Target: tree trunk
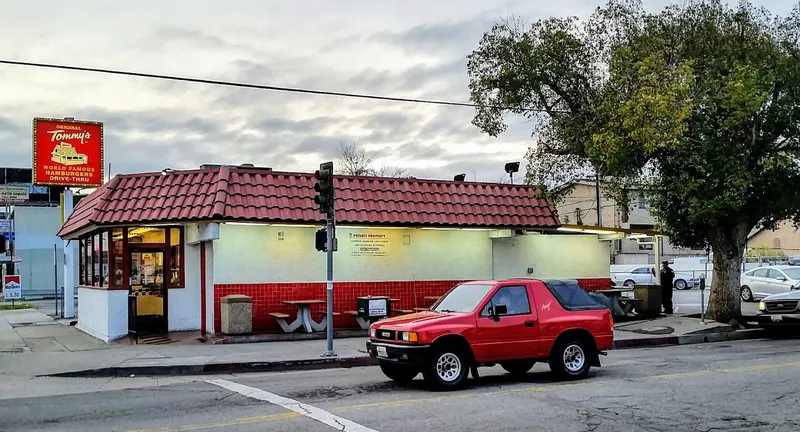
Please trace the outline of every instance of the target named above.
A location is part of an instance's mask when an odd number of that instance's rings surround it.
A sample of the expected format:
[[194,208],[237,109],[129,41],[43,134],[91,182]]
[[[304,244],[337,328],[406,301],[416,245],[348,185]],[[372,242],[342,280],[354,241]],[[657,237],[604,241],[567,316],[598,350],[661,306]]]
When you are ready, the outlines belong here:
[[733,319],[738,319],[741,315],[741,267],[748,234],[751,228],[746,224],[742,223],[729,230],[716,230],[711,233],[710,238],[713,254],[713,277],[707,315],[710,319],[720,322],[728,323]]

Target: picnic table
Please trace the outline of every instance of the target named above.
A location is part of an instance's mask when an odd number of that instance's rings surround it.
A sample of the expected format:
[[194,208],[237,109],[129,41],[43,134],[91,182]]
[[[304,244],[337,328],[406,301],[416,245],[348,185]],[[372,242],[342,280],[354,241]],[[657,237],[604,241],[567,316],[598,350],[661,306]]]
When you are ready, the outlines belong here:
[[[328,325],[327,320],[326,312],[319,312],[324,315],[320,322],[315,321],[311,316],[311,305],[325,304],[325,300],[289,300],[282,303],[297,307],[297,318],[290,324],[285,321],[290,315],[281,313],[270,313],[269,315],[275,318],[283,331],[287,333],[293,332],[302,326],[307,333],[311,333],[314,331],[324,331]],[[333,315],[340,315],[334,312]]]
[[638,299],[625,295],[625,294],[634,292],[632,288],[617,288],[613,289],[597,290],[593,292],[605,295],[612,302],[614,316],[625,316],[632,311],[635,303]]

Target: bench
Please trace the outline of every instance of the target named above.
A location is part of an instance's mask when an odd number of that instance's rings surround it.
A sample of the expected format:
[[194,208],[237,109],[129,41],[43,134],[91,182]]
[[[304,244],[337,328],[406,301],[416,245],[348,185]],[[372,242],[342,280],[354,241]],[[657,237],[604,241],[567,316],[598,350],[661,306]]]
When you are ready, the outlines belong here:
[[344,314],[354,316],[361,329],[365,330],[369,329],[370,323],[369,321],[366,321],[359,317],[357,311],[345,311]]
[[275,318],[282,330],[287,333],[291,333],[298,329],[302,325],[302,321],[299,316],[291,325],[285,321],[291,316],[284,313],[274,312],[272,313],[268,313],[268,316]]
[[[327,311],[322,310],[324,311],[319,311],[318,313],[323,316],[327,316]],[[332,312],[332,315],[335,316],[339,316],[342,314],[337,312]]]

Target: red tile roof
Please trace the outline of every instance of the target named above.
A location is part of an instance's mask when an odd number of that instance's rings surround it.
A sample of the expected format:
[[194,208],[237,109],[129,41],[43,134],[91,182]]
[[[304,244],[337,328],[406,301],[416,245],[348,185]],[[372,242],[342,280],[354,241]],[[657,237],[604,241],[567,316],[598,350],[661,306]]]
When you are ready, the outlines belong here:
[[[224,166],[207,169],[137,174],[119,175],[79,202],[72,214],[57,234],[64,238],[95,225],[114,225],[211,221],[252,221],[278,223],[322,223],[324,219],[313,202],[314,174],[281,172],[235,167]],[[556,213],[532,186],[414,179],[338,176],[335,180],[337,212],[337,223],[344,225],[384,225],[477,228],[551,228],[560,226]]]

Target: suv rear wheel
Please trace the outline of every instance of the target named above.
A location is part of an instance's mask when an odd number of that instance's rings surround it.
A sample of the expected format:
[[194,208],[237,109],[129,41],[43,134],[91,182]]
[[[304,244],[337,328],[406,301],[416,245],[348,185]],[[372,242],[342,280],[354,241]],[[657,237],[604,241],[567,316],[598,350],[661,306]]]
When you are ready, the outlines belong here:
[[410,383],[419,373],[419,369],[413,366],[403,365],[385,362],[381,362],[380,367],[385,376],[396,382],[404,384]]
[[500,364],[501,367],[508,372],[513,375],[523,375],[527,373],[534,366],[535,362],[534,360],[514,360],[516,361],[502,362]]
[[588,355],[589,344],[581,338],[571,338],[559,341],[553,349],[550,357],[548,361],[551,371],[560,379],[582,379],[588,376],[590,368],[590,363]]
[[440,347],[435,347],[422,371],[425,380],[436,387],[447,389],[453,389],[461,387],[465,384],[470,367],[468,355],[460,347],[451,345],[445,345]]

